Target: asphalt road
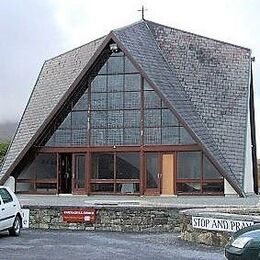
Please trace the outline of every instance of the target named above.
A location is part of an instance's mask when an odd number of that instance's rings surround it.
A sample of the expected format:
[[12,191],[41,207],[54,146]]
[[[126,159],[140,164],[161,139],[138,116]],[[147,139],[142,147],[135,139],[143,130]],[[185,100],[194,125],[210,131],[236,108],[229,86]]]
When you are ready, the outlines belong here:
[[20,237],[10,237],[5,233],[0,233],[0,260],[20,260],[41,259],[45,260],[66,259],[74,260],[83,259],[128,259],[126,260],[149,259],[171,259],[175,260],[184,259],[197,259],[218,260],[225,259],[223,255],[223,249],[206,246],[185,242],[179,239],[177,234],[170,234],[168,233],[158,234],[114,233],[108,232],[95,232],[73,231],[54,231],[32,230],[22,230]]

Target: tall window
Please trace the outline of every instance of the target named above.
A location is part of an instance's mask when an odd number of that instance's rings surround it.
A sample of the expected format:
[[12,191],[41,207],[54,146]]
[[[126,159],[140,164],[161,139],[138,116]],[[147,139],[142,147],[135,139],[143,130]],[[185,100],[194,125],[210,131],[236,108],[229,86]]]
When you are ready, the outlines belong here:
[[77,102],[73,102],[70,106],[70,111],[58,128],[47,142],[46,146],[76,146],[87,145],[96,146],[156,144],[193,144],[194,141],[169,108],[164,103],[153,88],[144,80],[127,57],[122,51],[111,55],[90,83],[88,88]]

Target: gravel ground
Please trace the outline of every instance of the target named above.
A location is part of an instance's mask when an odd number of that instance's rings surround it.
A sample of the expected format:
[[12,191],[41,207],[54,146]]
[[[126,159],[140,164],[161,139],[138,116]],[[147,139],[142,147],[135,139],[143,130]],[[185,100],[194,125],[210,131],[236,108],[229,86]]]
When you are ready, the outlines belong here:
[[224,259],[223,248],[219,248],[200,245],[180,240],[177,233],[147,234],[124,233],[71,231],[56,231],[30,230],[24,230],[19,237],[10,237],[3,233],[0,236],[0,260],[28,260],[32,259],[39,260],[52,259],[50,260],[63,259],[63,260],[70,259],[80,260],[87,259],[124,259],[128,260],[145,259],[172,259],[177,260],[188,259],[197,260],[195,259],[219,260]]

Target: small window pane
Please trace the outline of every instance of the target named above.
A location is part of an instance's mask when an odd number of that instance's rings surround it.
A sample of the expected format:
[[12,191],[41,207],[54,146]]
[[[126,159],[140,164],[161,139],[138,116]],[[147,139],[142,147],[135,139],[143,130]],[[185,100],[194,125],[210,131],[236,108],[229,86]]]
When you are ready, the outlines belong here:
[[194,144],[195,142],[184,127],[180,127],[180,143],[183,144]]
[[72,144],[79,145],[86,144],[87,142],[86,129],[74,129],[72,132]]
[[140,191],[140,184],[138,183],[117,183],[116,186],[116,192],[119,192],[123,194],[130,194],[139,193]]
[[144,126],[147,127],[160,127],[161,125],[161,110],[159,109],[151,109],[149,110],[145,110],[144,113]]
[[146,80],[144,80],[144,90],[152,90],[154,89],[150,86]]
[[123,75],[108,75],[108,92],[114,92],[123,91]]
[[17,193],[24,192],[33,191],[34,189],[34,184],[32,183],[24,183],[16,182],[16,191]]
[[135,144],[139,144],[140,142],[140,128],[125,128],[124,131],[124,144],[130,145],[133,144],[133,145]]
[[171,110],[167,109],[162,109],[162,126],[178,126],[179,124],[177,119],[174,115]]
[[56,145],[66,146],[71,144],[71,130],[56,130],[55,135],[55,141]]
[[107,129],[94,129],[92,130],[91,131],[91,144],[94,145],[106,145],[107,143]]
[[119,145],[123,144],[123,129],[117,128],[119,129],[108,129],[108,136],[107,141],[108,145]]
[[177,163],[177,177],[180,178],[185,178],[200,179],[202,174],[202,169],[201,164],[202,156],[201,152],[178,152]]
[[92,178],[95,179],[114,179],[114,155],[112,154],[97,153],[93,153],[92,156]]
[[218,171],[215,167],[208,159],[204,154],[203,157],[203,178],[206,179],[223,179],[223,177]]
[[177,189],[177,193],[197,193],[201,192],[201,183],[190,182],[186,182],[184,183],[177,183],[176,185]]
[[159,128],[145,128],[144,131],[144,143],[147,144],[160,144],[161,142],[161,129]]
[[91,114],[91,127],[94,128],[107,128],[107,111],[93,111]]
[[134,74],[132,75],[125,75],[125,91],[139,91],[141,90],[140,85],[141,82],[141,78],[139,74]]
[[144,107],[147,108],[160,108],[161,106],[161,100],[155,91],[144,91]]
[[114,192],[114,184],[112,183],[104,183],[100,184],[91,184],[91,191],[94,192],[100,192],[104,193],[105,192]]
[[140,171],[140,158],[139,153],[135,152],[131,152],[127,153],[117,153],[116,156],[116,178],[119,179],[139,179]]
[[37,179],[56,179],[57,177],[57,158],[56,154],[40,154],[36,157],[35,162],[36,173]]
[[63,121],[59,127],[59,129],[64,129],[71,128],[71,113],[69,113]]
[[147,153],[145,157],[146,159],[146,164],[145,162],[146,168],[146,188],[157,188],[158,186],[158,157],[157,153]]
[[135,68],[129,59],[125,56],[125,71],[126,73],[130,73],[137,72],[136,68]]
[[119,57],[110,57],[108,60],[108,73],[110,74],[123,73],[124,71],[124,60],[123,56]]
[[126,94],[125,93],[124,102],[125,108],[137,109],[140,108],[140,92],[130,92]]
[[76,111],[72,112],[72,128],[85,128],[86,130],[87,126],[87,112],[85,111]]
[[123,92],[119,92],[117,93],[108,93],[108,109],[122,109],[124,108],[123,101]]
[[91,100],[91,106],[92,110],[98,110],[107,109],[107,93],[92,93]]
[[54,146],[55,144],[55,132],[49,139],[45,145],[46,146]]
[[123,111],[108,111],[108,128],[122,128],[123,126]]
[[27,163],[27,164],[21,172],[19,176],[18,175],[18,179],[34,179],[35,177],[34,166],[34,162],[31,162]]
[[84,188],[85,186],[85,155],[75,155],[75,176],[76,174],[75,183],[75,188]]
[[224,182],[206,182],[208,183],[203,183],[203,192],[206,193],[224,193]]
[[83,94],[81,98],[79,99],[75,105],[74,104],[73,110],[87,110],[88,108],[88,96],[87,94]]
[[162,144],[171,144],[176,145],[174,144],[179,144],[179,127],[166,127],[162,128]]
[[125,110],[124,113],[124,127],[139,127],[140,125],[140,111],[138,110]]
[[106,92],[107,90],[107,86],[106,88],[107,84],[106,85],[107,76],[105,75],[99,75],[95,77],[91,84],[91,92]]
[[101,68],[98,74],[107,74],[107,61]]

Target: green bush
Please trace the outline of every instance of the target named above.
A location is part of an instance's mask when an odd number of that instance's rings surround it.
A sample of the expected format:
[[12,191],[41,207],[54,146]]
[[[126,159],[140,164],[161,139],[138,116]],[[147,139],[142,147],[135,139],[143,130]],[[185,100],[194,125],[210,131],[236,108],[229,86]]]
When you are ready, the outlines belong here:
[[0,143],[0,166],[1,164],[1,163],[3,160],[8,148],[9,144],[10,143],[4,142],[6,143]]

